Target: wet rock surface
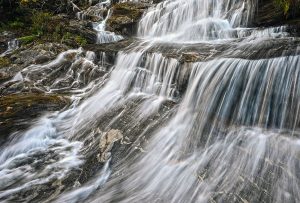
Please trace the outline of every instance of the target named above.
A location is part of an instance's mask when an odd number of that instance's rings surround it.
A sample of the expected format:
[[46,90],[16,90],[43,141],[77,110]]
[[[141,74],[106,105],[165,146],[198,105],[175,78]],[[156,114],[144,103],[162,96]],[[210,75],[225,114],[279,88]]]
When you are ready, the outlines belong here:
[[[15,199],[20,199],[20,196],[24,195],[32,202],[39,202],[48,197],[48,200],[55,199],[59,193],[71,191],[84,187],[87,182],[100,172],[104,165],[103,161],[109,159],[111,160],[111,168],[116,169],[118,165],[127,158],[132,158],[137,154],[145,152],[144,148],[150,138],[151,135],[157,127],[162,125],[168,121],[171,117],[171,113],[175,108],[176,104],[171,102],[166,101],[157,113],[146,120],[137,123],[133,122],[136,117],[136,108],[141,104],[142,100],[136,100],[126,105],[112,111],[96,121],[95,126],[96,131],[92,130],[95,128],[87,129],[84,135],[78,140],[84,140],[84,146],[82,150],[85,162],[79,169],[75,170],[68,174],[61,180],[54,180],[45,185],[36,186],[34,191],[31,190],[17,194]],[[35,190],[42,194],[40,195],[36,194]]]
[[108,9],[109,8],[105,7],[98,6],[99,2],[100,1],[94,1],[93,3],[92,1],[92,6],[91,6],[86,9],[81,11],[76,14],[77,18],[81,19],[82,20],[94,22],[99,22],[103,20],[104,20],[108,13]]
[[[88,139],[83,137],[80,139],[86,139],[85,146],[86,153],[84,153],[87,161],[83,168],[82,172],[77,180],[82,184],[89,180],[95,173],[103,167],[103,160],[111,159],[112,168],[116,170],[118,165],[127,158],[133,157],[137,154],[145,152],[145,146],[153,133],[158,126],[161,126],[169,120],[176,109],[176,103],[168,101],[164,102],[158,112],[147,119],[139,122],[138,123],[134,122],[136,118],[136,110],[143,101],[141,100],[135,100],[125,105],[108,113],[102,118],[98,119],[95,124],[96,132],[92,132],[93,136]],[[85,133],[88,135],[89,131]]]
[[134,42],[136,42],[136,39],[131,38],[127,38],[129,39],[122,40],[118,42],[102,44],[98,45],[91,44],[83,46],[84,49],[87,50],[95,52],[99,58],[102,53],[105,53],[107,60],[110,64],[114,64],[115,60],[116,60],[117,54],[120,50],[124,50]]
[[[259,27],[268,26],[275,26],[288,25],[292,31],[299,28],[300,20],[300,14],[299,7],[295,5],[293,5],[293,3],[297,3],[297,1],[290,1],[291,3],[288,14],[284,14],[284,12],[282,8],[281,9],[279,5],[277,5],[276,1],[270,0],[260,0],[262,1],[258,1],[258,7],[256,15],[255,13],[254,25]],[[298,30],[296,35],[300,36]]]
[[43,44],[38,44],[31,47],[24,47],[20,49],[15,53],[14,53],[8,57],[11,59],[12,63],[17,64],[24,67],[28,66],[31,64],[41,64],[49,61],[53,59],[60,53],[69,49],[69,47],[65,45],[56,43],[47,43]]
[[1,137],[3,140],[3,136],[8,135],[12,132],[24,129],[24,127],[30,125],[30,120],[36,118],[45,112],[51,111],[55,111],[60,110],[69,104],[70,104],[70,100],[65,97],[57,95],[50,95],[29,93],[27,94],[16,94],[4,96],[0,96],[0,125]]
[[[281,56],[294,55],[298,53],[298,47],[300,40],[292,37],[283,39],[277,38],[268,38],[257,41],[245,40],[244,43],[239,43],[244,39],[237,40],[230,43],[219,43],[213,44],[201,43],[189,44],[185,45],[166,43],[161,44],[157,43],[153,46],[145,51],[145,53],[160,53],[167,57],[178,59],[182,63],[198,62],[212,60],[219,57],[248,59],[259,59],[277,57]],[[114,59],[119,50],[123,50],[125,51],[139,44],[140,39],[131,38],[117,42],[99,45],[87,45],[83,48],[99,54],[105,52],[112,59]],[[231,51],[223,52],[226,50],[233,50]],[[147,44],[144,45],[146,48]]]
[[53,59],[60,53],[70,48],[66,45],[55,43],[46,43],[44,44],[38,44],[31,46],[24,46],[17,50],[5,56],[0,58],[0,65],[0,94],[4,91],[8,84],[4,85],[1,85],[5,82],[12,79],[18,72],[22,70],[26,67],[33,64],[41,64],[46,63]]

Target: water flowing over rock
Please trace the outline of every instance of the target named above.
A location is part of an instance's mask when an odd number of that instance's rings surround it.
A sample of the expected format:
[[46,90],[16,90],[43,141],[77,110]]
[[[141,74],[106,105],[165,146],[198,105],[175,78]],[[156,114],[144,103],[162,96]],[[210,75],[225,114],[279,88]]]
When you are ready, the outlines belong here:
[[122,36],[118,35],[113,32],[107,31],[106,26],[107,26],[107,22],[111,17],[111,10],[108,8],[111,6],[111,2],[112,1],[108,0],[106,1],[100,2],[84,11],[78,12],[77,15],[78,18],[83,20],[88,18],[97,19],[98,19],[98,22],[94,22],[93,25],[93,29],[97,32],[97,36],[96,43],[99,44],[115,42],[122,40],[123,38]]
[[255,6],[255,2],[247,1],[231,0],[227,1],[217,0],[208,1],[204,0],[189,0],[184,2],[180,0],[175,1],[164,1],[148,11],[140,22],[139,29],[139,36],[162,37],[162,41],[191,41],[189,42],[198,41],[203,41],[221,39],[225,39],[233,37],[234,32],[238,32],[237,28],[244,27],[250,23],[251,21]]
[[1,132],[0,143],[0,201],[16,202],[122,202],[126,203],[155,202],[191,203],[224,202],[264,202],[269,203],[300,202],[300,130],[300,39],[289,25],[278,24],[268,27],[257,27],[260,16],[261,2],[249,0],[167,0],[163,1],[90,1],[91,7],[76,14],[83,24],[87,21],[98,35],[95,44],[88,44],[80,48],[69,49],[56,45],[61,53],[55,53],[42,47],[26,50],[22,46],[16,52],[5,55],[8,61],[0,72],[4,74],[0,84],[0,128]]

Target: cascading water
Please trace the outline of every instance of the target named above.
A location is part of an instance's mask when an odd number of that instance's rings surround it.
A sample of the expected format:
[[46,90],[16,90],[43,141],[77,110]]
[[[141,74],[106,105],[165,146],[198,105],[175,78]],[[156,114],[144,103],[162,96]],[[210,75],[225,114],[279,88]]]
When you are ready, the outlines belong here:
[[[111,14],[111,10],[107,8],[111,5],[111,0],[107,0],[105,1],[101,1],[97,4],[94,6],[90,7],[87,11],[83,12],[78,12],[76,16],[80,19],[85,19],[87,15],[91,15],[99,17],[101,20],[100,22],[96,23],[93,24],[93,28],[97,33],[97,39],[96,43],[98,44],[116,42],[122,40],[123,38],[122,36],[118,35],[113,32],[106,31],[106,23]],[[107,11],[106,17],[104,17],[104,15]]]
[[[300,201],[298,192],[300,184],[298,171],[300,164],[297,157],[299,153],[298,126],[299,96],[299,53],[297,50],[292,56],[255,60],[228,58],[193,64],[190,80],[186,94],[179,107],[176,114],[165,127],[159,128],[146,146],[145,153],[139,156],[129,156],[116,166],[116,174],[122,174],[111,179],[97,196],[93,202],[296,202]],[[148,11],[140,22],[139,35],[147,39],[154,38],[161,42],[191,42],[204,41],[208,44],[212,40],[244,38],[247,42],[256,41],[258,37],[263,38],[284,37],[288,35],[280,29],[272,28],[264,30],[250,29],[244,27],[250,22],[254,6],[252,2],[234,1],[178,1],[164,1]]]
[[257,1],[253,0],[242,1],[238,0],[228,0],[230,1],[214,0],[210,1],[204,0],[189,0],[187,1],[177,0],[175,1],[164,1],[152,8],[147,12],[139,23],[138,36],[148,39],[155,40],[161,42],[184,43],[210,42],[217,41],[249,37],[274,37],[280,34],[287,34],[283,31],[284,27],[279,28],[255,29],[246,28],[252,21],[256,6]]
[[138,32],[140,36],[149,37],[159,37],[163,41],[191,42],[226,39],[235,37],[236,32],[238,31],[237,28],[244,27],[249,23],[252,17],[256,2],[249,0],[248,1],[232,0],[228,1],[216,0],[209,1],[205,0],[189,0],[187,1],[178,0],[174,1],[164,1],[151,9],[147,13],[140,22],[140,24]]
[[19,41],[16,39],[12,39],[14,40],[11,40],[7,43],[8,47],[7,45],[7,50],[5,52],[0,55],[0,57],[3,57],[8,54],[19,48]]
[[299,162],[297,157],[299,153],[298,126],[299,119],[297,114],[292,114],[299,111],[299,71],[298,67],[300,56],[292,56],[272,59],[251,61],[235,59],[223,59],[194,64],[187,92],[175,116],[166,127],[159,129],[146,149],[147,153],[136,159],[129,159],[123,162],[120,169],[124,175],[116,178],[107,185],[107,189],[103,191],[95,202],[205,202],[299,202]]
[[[0,154],[0,172],[4,178],[0,185],[0,200],[7,200],[71,202],[268,202],[299,202],[300,176],[299,148],[300,72],[300,48],[289,52],[284,50],[275,56],[270,56],[266,53],[259,54],[256,59],[251,58],[257,45],[267,43],[273,40],[292,40],[283,27],[263,29],[249,28],[256,8],[256,1],[230,0],[226,1],[216,0],[166,0],[149,9],[142,18],[139,25],[138,33],[141,43],[134,44],[118,53],[114,67],[107,67],[105,54],[100,55],[102,60],[97,61],[94,53],[81,50],[70,50],[61,54],[52,62],[42,65],[31,65],[16,75],[12,81],[33,83],[35,87],[45,92],[58,92],[72,95],[72,105],[64,111],[42,116],[29,129],[12,134]],[[179,49],[171,53],[176,55],[182,47],[192,43],[199,43],[200,47],[208,44],[216,50],[217,45],[223,47],[219,55],[200,62],[187,63],[154,51],[157,46],[168,46],[171,42],[176,43]],[[90,180],[81,185],[80,176],[90,168],[80,168],[92,159],[101,164],[96,174],[89,175]],[[37,194],[21,199],[25,193],[42,185],[50,185],[55,188],[54,192],[36,199]],[[129,147],[117,160],[111,151],[116,140]],[[242,58],[238,56],[238,48],[245,52]],[[99,145],[107,147],[99,150]]]
[[94,25],[94,28],[97,32],[97,42],[98,44],[105,43],[115,42],[119,41],[123,39],[123,37],[112,32],[106,31],[105,29],[106,23],[111,14],[109,9],[107,16],[101,23],[97,24]]
[[[77,50],[70,50],[59,55],[57,59],[45,65],[32,65],[20,72],[13,80],[21,83],[25,81],[34,83],[37,88],[42,84],[46,87],[47,92],[73,93],[73,107],[61,113],[47,116],[42,118],[38,121],[39,125],[33,125],[30,129],[25,132],[11,135],[11,141],[2,153],[3,159],[3,171],[9,170],[7,175],[10,180],[3,187],[4,191],[0,192],[0,199],[7,199],[14,200],[17,195],[42,184],[49,184],[57,181],[62,182],[69,176],[64,173],[59,176],[52,174],[54,178],[48,178],[51,168],[50,161],[65,167],[69,170],[77,170],[83,163],[83,158],[81,154],[89,151],[91,146],[84,146],[84,143],[100,132],[90,132],[104,115],[117,108],[120,108],[130,101],[140,99],[140,108],[136,107],[137,111],[132,113],[139,118],[136,123],[141,122],[159,111],[160,105],[168,99],[172,99],[176,100],[178,93],[174,82],[178,76],[179,67],[177,61],[173,59],[166,59],[160,54],[151,54],[141,61],[141,53],[119,53],[118,59],[113,72],[109,73],[111,78],[103,85],[103,80],[107,76],[104,74],[102,80],[90,73],[101,71],[101,67],[93,63],[93,54],[89,52],[85,53],[81,49]],[[14,184],[10,182],[15,180],[17,169],[21,166],[13,164],[13,166],[9,165],[10,162],[18,162],[20,157],[24,160],[31,158],[33,152],[41,155],[47,153],[52,150],[57,150],[57,146],[61,141],[59,139],[66,140],[62,147],[62,151],[57,157],[55,154],[49,155],[50,162],[46,160],[47,166],[47,173],[43,171],[39,175],[39,171],[30,175],[25,173],[26,181],[31,184],[11,189],[4,189]],[[61,198],[71,202],[86,199],[97,187],[86,186],[86,189],[76,191],[63,195]],[[103,176],[107,176],[109,169],[101,174],[99,181],[89,183],[94,184],[102,185],[107,178],[100,178]],[[67,73],[60,77],[54,77],[54,81],[49,80],[50,76],[57,73],[60,68]],[[20,165],[23,167],[32,167],[32,163],[24,161]],[[17,145],[25,145],[29,146],[20,151]],[[67,162],[63,162],[67,157],[74,166],[69,166]],[[43,80],[39,75],[48,75],[47,79]],[[70,149],[73,156],[66,157]],[[43,139],[50,139],[49,143],[44,143]],[[73,153],[71,146],[76,145]],[[12,151],[6,157],[7,150]],[[41,137],[35,134],[40,131]],[[98,98],[103,98],[100,104]],[[67,142],[68,139],[73,140],[80,140]],[[100,91],[94,92],[97,87]],[[95,74],[99,77],[102,74]],[[62,191],[63,187],[57,190]],[[21,136],[20,140],[16,138]],[[127,68],[123,68],[125,64]],[[54,160],[52,156],[56,156]]]

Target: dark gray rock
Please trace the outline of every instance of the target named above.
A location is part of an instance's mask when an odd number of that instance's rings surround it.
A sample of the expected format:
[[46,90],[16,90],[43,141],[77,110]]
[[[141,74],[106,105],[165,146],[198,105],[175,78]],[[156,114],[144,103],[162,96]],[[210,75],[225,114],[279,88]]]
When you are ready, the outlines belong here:
[[278,6],[276,6],[276,4],[274,0],[262,0],[258,1],[257,13],[255,14],[254,25],[259,27],[266,26],[277,26],[287,24],[293,27],[295,25],[299,26],[300,22],[300,10],[298,6],[291,5],[289,13],[286,15],[284,14],[283,9]]

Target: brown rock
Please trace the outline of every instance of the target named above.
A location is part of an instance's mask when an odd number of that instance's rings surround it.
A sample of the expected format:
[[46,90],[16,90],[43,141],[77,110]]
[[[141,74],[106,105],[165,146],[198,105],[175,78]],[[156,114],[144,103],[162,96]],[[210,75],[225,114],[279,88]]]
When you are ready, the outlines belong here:
[[29,123],[29,119],[35,118],[41,114],[46,111],[56,111],[61,109],[70,103],[69,99],[65,97],[57,95],[37,94],[30,93],[28,94],[16,94],[4,96],[0,97],[0,131],[2,136],[7,135],[14,131],[25,128]]
[[127,2],[125,3],[121,3],[115,4],[112,8],[112,14],[108,20],[107,23],[107,29],[110,31],[125,35],[132,35],[135,33],[137,25],[138,22],[141,17],[146,9],[150,6],[150,4],[142,3],[131,2]]

